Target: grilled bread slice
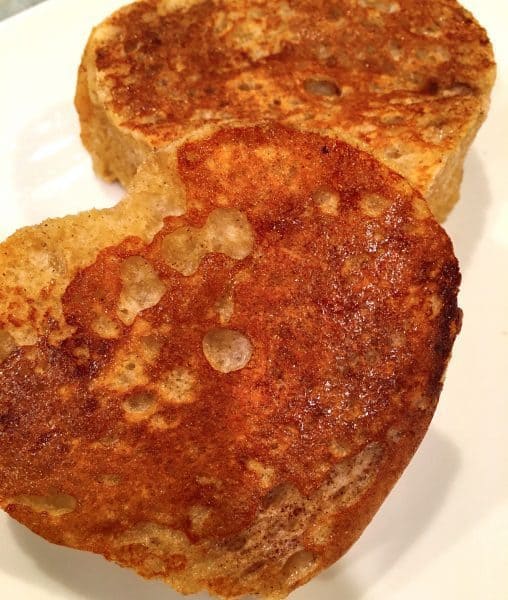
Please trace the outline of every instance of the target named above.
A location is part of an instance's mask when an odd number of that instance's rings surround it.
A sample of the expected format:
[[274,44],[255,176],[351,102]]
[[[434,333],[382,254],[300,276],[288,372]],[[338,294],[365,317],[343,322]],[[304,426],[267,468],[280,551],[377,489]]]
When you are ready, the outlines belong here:
[[114,208],[49,221],[17,232],[0,246],[0,505],[13,517],[52,542],[98,553],[147,577],[162,578],[184,594],[204,589],[226,599],[251,594],[280,599],[339,558],[361,534],[415,451],[432,418],[460,318],[456,300],[459,274],[451,243],[422,198],[404,180],[371,157],[342,142],[274,125],[218,130],[209,129],[153,155],[133,179],[128,196]]
[[257,123],[269,118],[300,129],[317,131],[341,138],[367,151],[407,179],[428,201],[435,216],[442,221],[458,198],[464,156],[487,111],[495,71],[492,50],[484,29],[454,0],[340,0],[262,1],[235,0],[191,1],[146,0],[122,8],[92,31],[79,72],[76,104],[80,117],[83,142],[92,155],[97,174],[127,184],[148,154],[205,123],[226,123],[241,119]]

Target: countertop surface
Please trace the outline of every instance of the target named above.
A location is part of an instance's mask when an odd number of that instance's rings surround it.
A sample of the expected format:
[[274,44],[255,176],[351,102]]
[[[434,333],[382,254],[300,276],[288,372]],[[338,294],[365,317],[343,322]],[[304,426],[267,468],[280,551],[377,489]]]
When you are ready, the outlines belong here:
[[0,0],[0,20],[4,19],[13,15],[25,9],[35,5],[43,1],[44,0]]

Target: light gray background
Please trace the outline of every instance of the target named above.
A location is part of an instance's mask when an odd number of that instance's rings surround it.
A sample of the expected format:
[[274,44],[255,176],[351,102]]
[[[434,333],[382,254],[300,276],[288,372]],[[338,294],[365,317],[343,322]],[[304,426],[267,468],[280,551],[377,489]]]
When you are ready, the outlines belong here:
[[6,18],[15,14],[29,7],[39,3],[44,0],[0,0],[0,20]]

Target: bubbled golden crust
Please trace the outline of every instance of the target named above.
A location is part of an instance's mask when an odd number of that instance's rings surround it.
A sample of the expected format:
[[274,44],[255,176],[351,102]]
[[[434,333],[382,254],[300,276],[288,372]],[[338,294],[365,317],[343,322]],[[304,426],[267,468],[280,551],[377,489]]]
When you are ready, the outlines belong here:
[[128,182],[147,151],[160,147],[203,124],[245,120],[256,123],[270,118],[300,129],[320,131],[358,145],[407,178],[427,199],[435,215],[442,220],[457,198],[464,155],[486,113],[494,75],[493,51],[483,28],[454,0],[361,0],[268,2],[239,0],[179,3],[156,0],[135,3],[120,9],[93,31],[80,68],[77,98],[84,143],[91,152],[99,175]]
[[[136,213],[130,237],[125,231],[116,242],[98,212],[89,214],[90,224],[97,223],[93,241],[104,231],[103,247],[97,241],[86,257],[70,253],[74,221],[87,222],[84,214],[25,229],[0,246],[1,295],[0,436],[0,503],[11,516],[52,542],[97,552],[148,577],[161,577],[186,594],[203,589],[231,599],[248,593],[279,599],[339,558],[359,536],[412,456],[426,430],[438,400],[444,372],[460,322],[456,299],[460,275],[449,239],[431,215],[423,199],[400,178],[369,156],[339,141],[272,125],[210,132],[157,155],[139,170],[127,199],[104,216]],[[61,266],[51,281],[39,281],[39,270],[23,253],[44,231],[46,261]],[[209,358],[210,348],[225,330],[238,342],[226,369]],[[157,232],[139,225],[153,218],[153,196],[166,192],[171,198]],[[25,346],[19,333],[29,328],[35,339]],[[22,301],[27,307],[25,319],[20,319]]]

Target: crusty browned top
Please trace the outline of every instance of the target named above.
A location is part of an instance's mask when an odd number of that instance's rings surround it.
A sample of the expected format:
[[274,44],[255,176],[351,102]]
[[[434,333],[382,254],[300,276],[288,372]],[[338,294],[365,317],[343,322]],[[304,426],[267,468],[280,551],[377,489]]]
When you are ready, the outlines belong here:
[[437,169],[442,168],[443,152],[455,147],[485,111],[494,74],[492,50],[484,29],[454,0],[353,0],[226,1],[186,2],[183,8],[170,10],[162,0],[151,0],[128,5],[107,19],[92,37],[99,98],[115,122],[157,148],[204,123],[243,119],[256,123],[268,118],[310,130],[326,131],[353,140],[410,179],[424,194]]
[[[185,532],[191,541],[228,539],[251,524],[268,492],[283,481],[309,496],[326,480],[335,465],[374,443],[384,446],[388,437],[421,434],[435,408],[445,367],[460,320],[456,302],[459,274],[449,238],[431,217],[423,200],[398,176],[342,142],[274,127],[218,132],[209,139],[184,144],[178,151],[178,171],[186,193],[187,213],[170,219],[149,245],[134,237],[101,252],[96,261],[75,276],[63,296],[64,315],[75,332],[55,347],[47,341],[55,323],[49,320],[38,344],[16,350],[0,365],[0,502],[14,516],[50,540],[106,553],[114,540],[145,521]],[[236,370],[223,372],[207,357],[206,347],[217,331],[229,330],[250,344],[251,355],[234,356]],[[194,246],[191,239],[221,215],[232,215],[245,236],[222,253],[207,237]],[[135,284],[131,291],[147,309],[129,318],[125,292],[129,282]],[[188,255],[209,248],[192,268],[186,262]],[[184,568],[186,556],[168,558],[172,569]],[[186,250],[178,258],[178,235]],[[167,155],[158,157],[164,167]]]

